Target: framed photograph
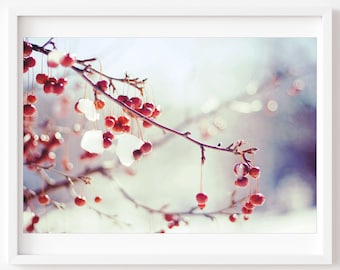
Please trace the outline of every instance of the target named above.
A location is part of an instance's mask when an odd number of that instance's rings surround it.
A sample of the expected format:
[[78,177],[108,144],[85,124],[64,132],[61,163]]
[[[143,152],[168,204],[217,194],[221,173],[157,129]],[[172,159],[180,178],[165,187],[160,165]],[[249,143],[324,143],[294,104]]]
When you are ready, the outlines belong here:
[[14,121],[10,128],[10,142],[16,150],[9,154],[11,180],[9,184],[10,226],[9,240],[10,262],[14,264],[245,264],[330,264],[332,260],[332,112],[331,53],[332,13],[330,8],[240,8],[228,6],[151,8],[147,5],[135,7],[70,9],[67,13],[60,9],[37,9],[15,8],[9,10],[11,48],[10,83],[15,91],[10,92],[10,106]]

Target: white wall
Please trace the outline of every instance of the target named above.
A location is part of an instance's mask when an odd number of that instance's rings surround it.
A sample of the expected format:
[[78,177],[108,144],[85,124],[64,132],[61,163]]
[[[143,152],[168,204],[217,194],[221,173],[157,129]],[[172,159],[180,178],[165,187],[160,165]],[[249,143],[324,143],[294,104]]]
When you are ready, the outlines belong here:
[[[7,220],[8,212],[8,197],[7,193],[8,183],[17,179],[10,179],[10,173],[7,173],[8,166],[6,155],[3,151],[7,146],[8,136],[6,129],[9,121],[7,103],[7,91],[15,91],[18,89],[12,89],[7,83],[7,61],[11,60],[7,58],[8,46],[12,45],[7,43],[8,27],[6,8],[10,5],[16,5],[29,8],[50,5],[47,1],[2,0],[0,3],[0,58],[2,63],[0,66],[1,70],[0,74],[1,82],[1,97],[3,101],[0,107],[1,109],[3,128],[1,143],[2,162],[0,164],[0,171],[6,173],[0,180],[2,184],[0,187],[0,211],[1,215],[0,222],[0,269],[99,269],[119,269],[123,267],[70,266],[19,266],[7,265],[7,240],[8,224]],[[266,6],[291,6],[296,7],[300,6],[304,7],[315,6],[328,6],[333,8],[333,90],[333,115],[336,116],[340,114],[340,109],[336,102],[340,100],[340,94],[336,90],[340,88],[340,0],[283,0],[279,1],[267,0],[241,0],[237,1],[221,0],[222,1],[214,0],[173,0],[171,1],[162,1],[163,5],[168,4],[178,5],[186,3],[193,4],[197,6],[201,5],[212,6],[219,3],[227,3],[231,5],[248,7],[249,5]],[[240,269],[250,268],[255,269],[314,269],[335,269],[340,266],[339,251],[339,234],[338,230],[334,229],[333,234],[334,243],[333,248],[333,260],[334,264],[331,266],[262,266],[248,266],[236,267]],[[333,211],[334,215],[333,220],[333,227],[338,228],[340,223],[337,211],[340,205],[339,197],[335,192],[340,190],[340,186],[336,178],[338,173],[335,170],[340,160],[336,154],[340,149],[340,144],[334,140],[333,153],[334,153],[333,162],[334,171],[333,194]],[[95,8],[100,3],[106,2],[114,8],[114,5],[125,5],[143,2],[138,0],[104,1],[100,0],[94,1],[83,1],[74,0],[71,5],[94,5]],[[340,134],[340,124],[334,116],[334,126],[333,137],[338,138]],[[70,1],[59,0],[53,2],[57,4],[59,8],[65,8],[65,12],[67,12]],[[153,266],[131,266],[124,268],[131,269],[158,269],[161,267]],[[197,266],[193,267],[182,267],[191,269],[210,269],[213,267],[203,266]],[[179,269],[181,267],[169,266],[165,266],[161,269]],[[160,4],[161,1],[151,0],[145,1],[145,3],[151,3]],[[225,267],[221,266],[213,268],[222,269],[235,269],[235,267]]]

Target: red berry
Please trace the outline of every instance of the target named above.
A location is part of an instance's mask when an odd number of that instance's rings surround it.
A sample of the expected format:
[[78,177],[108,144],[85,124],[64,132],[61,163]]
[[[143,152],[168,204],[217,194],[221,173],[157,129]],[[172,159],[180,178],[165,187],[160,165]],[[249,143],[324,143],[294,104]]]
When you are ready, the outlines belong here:
[[147,117],[151,117],[153,112],[150,108],[146,107],[143,107],[143,108],[139,110],[141,114],[142,114]]
[[246,176],[247,175],[249,171],[249,167],[248,164],[244,163],[239,163],[234,166],[234,171],[235,175],[239,177],[244,176]]
[[196,199],[198,203],[203,203],[207,202],[208,198],[208,196],[204,193],[197,193],[196,195]]
[[98,111],[99,110],[103,109],[105,105],[105,101],[101,99],[96,99],[94,102],[95,107]]
[[137,149],[133,151],[133,156],[135,160],[140,160],[142,158],[143,154],[143,152],[139,149]]
[[237,179],[234,181],[234,185],[238,187],[246,187],[248,184],[248,178],[243,176],[244,177],[241,177]]
[[148,128],[152,126],[152,124],[144,120],[143,122],[143,126],[144,128]]
[[65,86],[66,86],[68,82],[67,78],[64,78],[62,77],[58,79],[57,82],[57,83],[61,83]]
[[152,116],[151,117],[155,118],[159,116],[160,114],[160,109],[156,107],[153,112]]
[[48,205],[50,203],[50,199],[48,195],[44,193],[40,194],[38,198],[38,202],[42,205]]
[[31,223],[32,221],[32,224],[34,224],[38,223],[40,219],[39,216],[35,215],[32,217]]
[[245,215],[244,214],[243,218],[245,221],[249,220],[249,216]]
[[31,233],[33,232],[35,228],[33,223],[30,224],[25,228],[26,232]]
[[63,93],[64,91],[64,85],[61,83],[57,83],[59,82],[55,83],[54,87],[53,88],[53,93],[59,95]]
[[248,209],[253,209],[255,206],[249,201],[247,201],[244,206]]
[[56,83],[52,80],[47,80],[49,81],[46,81],[44,85],[43,90],[46,93],[50,93],[54,92],[54,87]]
[[152,149],[152,144],[149,142],[144,142],[144,143],[141,147],[140,149],[144,154],[149,153]]
[[103,147],[105,148],[109,148],[112,144],[112,139],[107,137],[104,137],[103,140]]
[[196,196],[196,200],[198,204],[198,207],[201,209],[205,208],[206,204],[206,203],[208,200],[208,196],[204,193],[197,193]]
[[233,214],[229,215],[229,220],[234,223],[235,222],[236,222],[238,217],[237,214]]
[[249,209],[244,206],[245,207],[242,207],[241,211],[242,213],[247,215],[252,213],[254,211],[251,209]]
[[48,79],[48,75],[43,73],[38,73],[36,76],[36,82],[39,84],[45,84]]
[[173,220],[174,218],[175,217],[171,214],[164,214],[164,219],[169,222]]
[[51,77],[47,79],[49,80],[48,81],[56,83],[59,81],[54,77]]
[[105,80],[100,80],[102,81],[98,81],[96,84],[97,87],[103,91],[106,91],[108,88],[108,82]]
[[123,131],[124,132],[129,133],[131,129],[131,127],[127,125],[122,127]]
[[31,103],[35,103],[37,99],[35,95],[28,95],[27,98],[27,102]]
[[29,69],[29,67],[25,65],[25,61],[24,63],[23,68],[23,73],[26,73]]
[[128,99],[129,100],[128,96],[124,95],[120,95],[117,97],[118,101],[125,103]]
[[85,205],[86,203],[86,198],[82,196],[77,196],[76,198],[75,196],[74,202],[76,205],[80,207]]
[[24,116],[31,116],[37,111],[36,107],[32,104],[24,104],[23,108],[23,112]]
[[258,206],[260,206],[264,204],[265,200],[265,196],[261,193],[255,193],[250,196],[250,201],[253,205]]
[[130,120],[130,119],[123,115],[118,117],[118,121],[121,125],[125,126],[125,125],[129,124]]
[[112,140],[114,139],[114,135],[111,131],[107,131],[103,133],[103,139],[108,138]]
[[24,59],[24,65],[30,68],[35,66],[36,62],[36,60],[32,57],[28,57]]
[[75,56],[72,55],[68,53],[66,54],[62,57],[62,58],[60,62],[61,65],[65,67],[69,67],[73,65],[76,61],[76,60]]
[[105,124],[106,127],[110,128],[114,127],[116,121],[115,117],[111,116],[106,116],[104,120]]
[[147,102],[143,104],[143,108],[147,108],[151,110],[153,112],[155,109],[155,105],[153,103]]
[[26,42],[24,42],[23,45],[23,53],[24,57],[26,57],[30,55],[32,53],[33,49],[32,45],[30,43]]
[[129,100],[132,102],[132,107],[135,109],[140,108],[142,105],[142,99],[141,99],[137,97],[133,97]]
[[96,203],[100,203],[102,201],[102,197],[98,195],[98,196],[95,197],[94,200]]
[[260,173],[260,168],[256,166],[252,167],[249,171],[249,175],[254,178],[257,179],[259,177]]

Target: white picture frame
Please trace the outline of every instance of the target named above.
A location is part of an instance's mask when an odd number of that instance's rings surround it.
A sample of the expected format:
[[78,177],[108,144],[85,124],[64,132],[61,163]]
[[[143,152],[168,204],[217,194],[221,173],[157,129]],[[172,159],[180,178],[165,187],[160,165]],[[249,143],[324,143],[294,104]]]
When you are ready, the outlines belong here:
[[[149,36],[169,35],[186,36],[216,36],[224,34],[223,27],[212,27],[220,23],[232,23],[236,26],[227,33],[233,36],[279,36],[286,35],[290,36],[315,35],[318,41],[318,84],[317,88],[318,108],[317,120],[318,124],[317,136],[318,176],[323,181],[317,181],[317,234],[307,234],[213,235],[208,234],[196,235],[85,235],[81,234],[71,235],[26,235],[22,233],[19,219],[22,188],[20,181],[9,181],[9,260],[11,264],[110,264],[114,265],[149,264],[314,264],[330,264],[332,260],[332,125],[332,12],[330,8],[262,8],[250,7],[246,9],[222,5],[206,8],[187,6],[164,8],[160,7],[140,6],[131,8],[123,7],[112,10],[104,7],[65,10],[60,8],[9,8],[10,48],[9,54],[14,63],[20,63],[21,39],[24,32],[33,35],[70,35],[75,30],[79,36],[93,35],[104,36],[109,34],[100,25],[110,23],[115,26],[124,22],[124,26],[116,31],[115,35],[136,36],[144,29],[143,34]],[[16,148],[9,156],[11,179],[20,179],[19,174],[20,166],[18,154],[21,149],[18,143],[18,123],[13,121],[10,125],[10,144]],[[11,117],[19,121],[20,113],[18,106],[20,99],[17,92],[11,91],[9,95],[9,105]],[[13,89],[20,89],[19,66],[11,64],[8,68],[10,76],[9,81]],[[178,27],[185,21],[189,23],[184,26],[178,34]],[[203,250],[198,247],[203,241],[208,248]],[[275,26],[282,27],[282,31],[273,31]],[[84,27],[70,23],[79,21]],[[160,24],[156,27],[152,27],[156,19]],[[48,27],[41,27],[43,21],[48,23]],[[249,25],[253,26],[253,33],[249,32]],[[97,31],[90,31],[91,27]]]

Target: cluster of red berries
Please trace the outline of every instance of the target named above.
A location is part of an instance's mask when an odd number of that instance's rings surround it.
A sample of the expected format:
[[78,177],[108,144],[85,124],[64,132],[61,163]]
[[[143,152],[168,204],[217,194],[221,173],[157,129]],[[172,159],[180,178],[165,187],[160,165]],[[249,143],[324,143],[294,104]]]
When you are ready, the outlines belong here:
[[36,64],[36,60],[31,56],[30,56],[33,50],[33,48],[31,44],[27,42],[24,42],[23,47],[23,54],[24,58],[23,67],[23,72],[26,73],[29,69],[30,68],[34,67]]
[[111,128],[112,130],[113,131],[119,133],[126,132],[124,133],[129,133],[131,129],[130,122],[130,118],[124,115],[122,115],[118,117],[111,115],[109,115],[104,118],[104,124],[107,128]]
[[31,222],[26,226],[25,231],[29,233],[30,233],[34,232],[35,228],[35,224],[37,224],[39,222],[40,218],[38,215],[34,214],[31,219]]
[[[74,199],[75,206],[76,205],[80,207],[84,206],[85,204],[86,206],[87,201],[86,197],[79,195],[77,195]],[[98,195],[94,197],[94,202],[96,203],[100,203],[102,201],[102,197]]]
[[248,178],[245,176],[250,175],[252,178],[257,179],[258,179],[260,175],[260,168],[256,166],[251,166],[249,165],[245,162],[241,163],[237,163],[234,167],[234,172],[237,177],[238,178],[234,181],[234,185],[238,187],[246,187],[248,184]]
[[[120,102],[140,113],[144,116],[150,118],[157,118],[160,114],[160,106],[156,107],[152,102],[145,102],[143,103],[142,99],[138,97],[133,97],[129,98],[128,96],[124,95],[119,95],[117,98]],[[152,126],[150,123],[144,120],[143,123],[143,127],[147,128]],[[135,115],[131,114],[131,117],[135,117]]]
[[145,155],[151,152],[152,150],[152,143],[150,142],[144,142],[142,146],[140,148],[133,151],[133,156],[135,160],[140,160],[143,156],[144,155]]
[[64,88],[68,82],[67,78],[64,78],[62,77],[58,79],[54,77],[48,77],[48,75],[43,73],[38,73],[36,76],[36,82],[39,84],[43,85],[43,89],[44,93],[48,94],[51,93],[58,95],[62,94],[64,92]]
[[179,226],[180,222],[180,218],[176,215],[170,214],[165,213],[167,214],[164,214],[164,218],[168,223],[168,228],[171,229],[174,227]]
[[[248,199],[243,205],[241,209],[241,212],[243,215],[244,220],[248,220],[249,219],[249,215],[252,214],[256,206],[261,206],[264,204],[265,200],[265,196],[261,193],[257,192],[250,195]],[[232,222],[236,222],[237,218],[238,218],[238,214],[234,213],[234,214],[229,215],[229,220]]]
[[27,164],[33,163],[37,164],[41,163],[45,161],[54,161],[56,157],[54,150],[56,148],[63,144],[64,140],[60,132],[56,132],[49,135],[47,134],[43,134],[39,135],[34,133],[31,131],[24,131],[24,155]]

